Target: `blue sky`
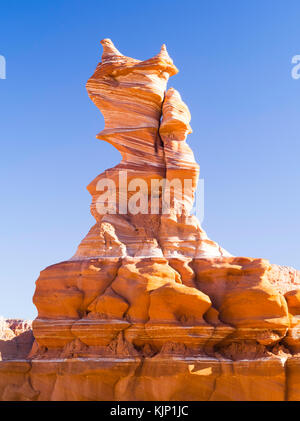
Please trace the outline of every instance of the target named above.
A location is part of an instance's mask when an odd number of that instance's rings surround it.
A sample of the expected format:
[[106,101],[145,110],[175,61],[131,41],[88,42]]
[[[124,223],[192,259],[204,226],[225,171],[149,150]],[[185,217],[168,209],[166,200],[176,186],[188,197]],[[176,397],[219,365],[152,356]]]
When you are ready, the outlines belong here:
[[94,138],[103,127],[103,118],[87,96],[84,83],[93,72],[102,52],[99,41],[110,37],[123,54],[140,59],[150,58],[158,52],[162,43],[166,43],[169,53],[180,71],[168,84],[178,89],[191,111],[193,133],[188,140],[201,167],[201,176],[205,181],[205,217],[203,225],[209,236],[235,255],[269,258],[271,262],[300,268],[299,253],[300,226],[299,221],[300,81],[291,77],[291,58],[300,52],[300,3],[296,0],[247,0],[125,1],[117,0],[113,2],[85,0],[33,1],[1,2],[0,21],[0,55],[5,56],[7,64],[7,80],[0,80],[0,188],[1,196],[0,219],[1,290],[0,299],[0,314],[10,317],[34,318],[36,314],[32,298],[39,271],[49,265],[70,258],[93,223],[93,218],[89,213],[90,197],[85,187],[97,174],[119,162],[121,156],[113,147]]

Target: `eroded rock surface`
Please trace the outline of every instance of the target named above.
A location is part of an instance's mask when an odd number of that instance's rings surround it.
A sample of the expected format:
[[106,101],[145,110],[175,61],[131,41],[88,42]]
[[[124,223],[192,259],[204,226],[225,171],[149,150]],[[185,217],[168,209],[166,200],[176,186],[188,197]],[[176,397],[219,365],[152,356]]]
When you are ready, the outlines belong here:
[[[207,236],[196,217],[191,214],[199,173],[199,167],[185,139],[191,131],[189,110],[175,89],[167,87],[168,78],[178,72],[164,46],[158,54],[149,60],[141,61],[123,56],[108,39],[102,41],[103,51],[102,60],[87,83],[88,94],[105,118],[105,128],[97,137],[110,143],[120,151],[123,160],[117,166],[106,171],[88,185],[92,197],[91,212],[96,222],[79,246],[76,253],[70,260],[50,266],[41,272],[33,299],[39,313],[32,326],[35,340],[30,350],[26,346],[0,363],[1,376],[0,395],[2,400],[269,400],[300,399],[297,373],[300,347],[300,273],[294,269],[272,265],[265,259],[233,256]],[[18,338],[16,325],[3,328],[3,341],[6,347]],[[103,184],[108,178],[117,189],[108,189],[107,197],[110,211],[104,213]],[[142,180],[147,189],[142,193],[136,189],[136,179]],[[179,181],[185,189],[177,194],[176,185]],[[159,186],[158,193],[153,198],[153,183]]]

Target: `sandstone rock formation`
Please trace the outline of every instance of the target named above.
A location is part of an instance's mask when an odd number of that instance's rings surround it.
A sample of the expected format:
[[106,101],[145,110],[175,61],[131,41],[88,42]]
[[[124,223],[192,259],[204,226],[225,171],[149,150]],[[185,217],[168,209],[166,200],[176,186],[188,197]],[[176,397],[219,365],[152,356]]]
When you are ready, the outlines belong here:
[[[79,246],[76,253],[70,260],[50,266],[41,272],[33,299],[39,315],[33,322],[34,343],[28,355],[16,356],[0,363],[0,395],[3,400],[271,400],[300,399],[298,380],[300,341],[300,273],[292,269],[273,265],[263,259],[232,256],[208,237],[195,216],[191,214],[200,169],[185,139],[191,131],[189,110],[175,89],[166,87],[169,77],[178,72],[164,46],[158,54],[149,60],[141,61],[123,56],[108,39],[102,41],[103,51],[102,60],[87,83],[88,94],[105,118],[105,127],[97,137],[108,142],[120,151],[123,160],[116,167],[106,170],[87,186],[92,197],[91,212],[96,222]],[[15,339],[8,330],[6,344]]]
[[38,394],[33,394],[29,383],[25,381],[25,373],[29,371],[30,365],[27,358],[32,348],[34,339],[31,327],[31,322],[14,319],[6,320],[2,317],[0,317],[0,399],[5,401],[10,400],[29,400],[37,398]]

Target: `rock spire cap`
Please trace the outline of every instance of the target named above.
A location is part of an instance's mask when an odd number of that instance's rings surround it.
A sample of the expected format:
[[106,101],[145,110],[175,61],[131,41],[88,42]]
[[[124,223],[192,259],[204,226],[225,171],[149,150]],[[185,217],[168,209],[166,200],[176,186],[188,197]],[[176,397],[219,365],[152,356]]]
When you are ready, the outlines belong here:
[[107,38],[108,39],[104,39],[100,42],[103,47],[102,62],[103,63],[111,62],[121,60],[119,59],[124,58],[124,55],[116,48],[111,40]]
[[157,55],[156,57],[159,57],[163,59],[172,63],[173,63],[173,61],[169,55],[165,44],[163,44],[160,51]]

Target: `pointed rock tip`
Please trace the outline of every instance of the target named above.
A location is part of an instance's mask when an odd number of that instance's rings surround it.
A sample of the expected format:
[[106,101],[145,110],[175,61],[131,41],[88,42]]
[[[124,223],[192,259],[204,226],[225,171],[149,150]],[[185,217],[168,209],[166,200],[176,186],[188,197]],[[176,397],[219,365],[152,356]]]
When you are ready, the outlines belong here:
[[122,53],[115,47],[112,41],[108,38],[101,40],[101,42],[100,42],[103,47],[102,61],[106,61],[111,60],[111,59],[113,56],[124,57]]
[[161,47],[161,49],[158,55],[159,56],[172,62],[173,64],[173,62],[168,53],[166,46],[166,44],[163,44]]

